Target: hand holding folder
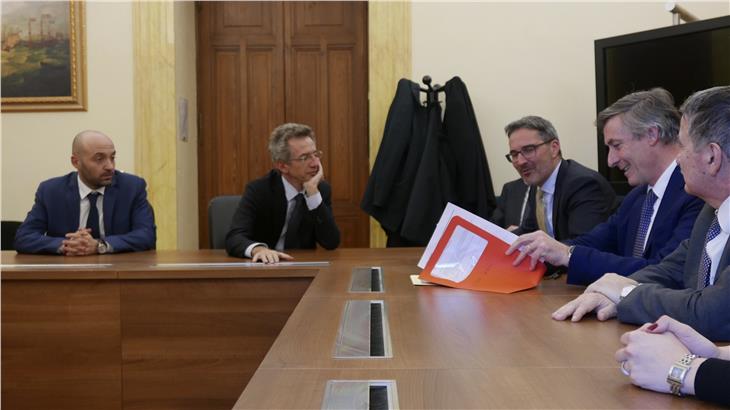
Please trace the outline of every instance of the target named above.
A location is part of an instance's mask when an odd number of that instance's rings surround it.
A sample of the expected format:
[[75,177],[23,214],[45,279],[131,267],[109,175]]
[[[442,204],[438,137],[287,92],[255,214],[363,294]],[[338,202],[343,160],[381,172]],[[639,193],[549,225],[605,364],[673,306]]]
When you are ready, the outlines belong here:
[[452,204],[448,204],[419,264],[424,269],[418,278],[431,282],[452,287],[502,293],[511,293],[535,287],[540,281],[546,269],[545,265],[540,262],[534,270],[530,270],[529,261],[525,260],[517,266],[513,266],[514,256],[504,255],[516,236],[507,231]]

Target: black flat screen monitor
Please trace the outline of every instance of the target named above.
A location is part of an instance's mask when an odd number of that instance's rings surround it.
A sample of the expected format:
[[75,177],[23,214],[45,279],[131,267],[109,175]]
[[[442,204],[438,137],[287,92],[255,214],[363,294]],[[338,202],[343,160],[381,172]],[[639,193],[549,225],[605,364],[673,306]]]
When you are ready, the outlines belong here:
[[[719,85],[730,85],[730,15],[696,22],[602,39],[595,40],[595,57],[597,112],[601,111],[626,94],[655,87],[663,87],[672,93],[678,107],[693,92]],[[631,189],[621,171],[607,167],[607,149],[604,144],[602,130],[598,130],[598,156],[599,172],[611,182],[617,193],[624,195]]]

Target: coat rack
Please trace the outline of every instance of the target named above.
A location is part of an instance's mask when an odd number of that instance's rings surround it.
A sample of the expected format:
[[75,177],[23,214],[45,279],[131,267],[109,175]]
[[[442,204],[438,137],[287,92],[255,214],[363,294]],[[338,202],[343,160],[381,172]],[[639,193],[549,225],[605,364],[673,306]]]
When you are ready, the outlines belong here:
[[427,96],[426,100],[426,104],[430,106],[431,105],[440,103],[437,93],[444,92],[444,88],[439,84],[435,84],[432,88],[431,84],[433,79],[429,75],[425,75],[421,81],[426,85],[427,88],[420,88],[420,91],[425,92]]

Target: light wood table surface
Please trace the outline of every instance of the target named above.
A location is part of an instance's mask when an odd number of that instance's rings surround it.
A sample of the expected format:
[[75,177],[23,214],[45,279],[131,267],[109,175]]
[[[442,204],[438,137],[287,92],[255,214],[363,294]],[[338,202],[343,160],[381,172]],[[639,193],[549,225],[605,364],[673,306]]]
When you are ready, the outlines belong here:
[[[634,328],[614,321],[601,323],[592,318],[576,323],[551,321],[549,313],[582,291],[582,287],[566,286],[564,279],[542,281],[538,288],[510,295],[411,285],[408,276],[420,272],[416,265],[423,249],[342,249],[334,251],[294,251],[297,261],[330,263],[307,266],[224,266],[219,263],[241,264],[244,260],[227,257],[223,251],[148,252],[75,258],[24,255],[2,252],[2,406],[11,409],[169,409],[320,408],[327,379],[396,379],[400,408],[709,408],[700,401],[644,391],[631,385],[612,358],[621,333]],[[393,358],[336,360],[331,357],[343,307],[346,300],[384,300],[387,309],[393,348]],[[386,291],[380,294],[348,293],[353,267],[382,266]],[[77,264],[65,269],[54,265]]]
[[[544,408],[561,409],[607,408],[707,408],[711,407],[693,398],[681,398],[645,391],[632,385],[613,359],[621,333],[636,328],[616,321],[599,322],[593,316],[578,323],[553,321],[549,314],[584,291],[582,287],[566,285],[565,278],[543,280],[537,288],[508,295],[431,286],[412,286],[408,276],[420,272],[416,265],[421,251],[403,250],[398,259],[371,257],[365,251],[361,260],[334,260],[331,266],[317,275],[233,409],[280,409],[321,408],[327,380],[396,380],[399,408],[420,409]],[[385,302],[392,344],[393,358],[353,359],[332,358],[344,305],[347,300],[381,300]],[[383,266],[385,293],[348,293],[352,268],[359,266]]]

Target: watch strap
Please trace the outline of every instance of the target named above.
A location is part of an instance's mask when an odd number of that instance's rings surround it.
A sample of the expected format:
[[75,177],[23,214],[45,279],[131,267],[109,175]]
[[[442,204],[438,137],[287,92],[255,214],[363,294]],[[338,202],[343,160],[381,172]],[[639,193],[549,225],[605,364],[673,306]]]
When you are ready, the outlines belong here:
[[682,396],[681,390],[685,378],[691,367],[691,363],[698,357],[692,353],[687,353],[670,367],[666,380],[670,387],[671,393],[678,396]]

